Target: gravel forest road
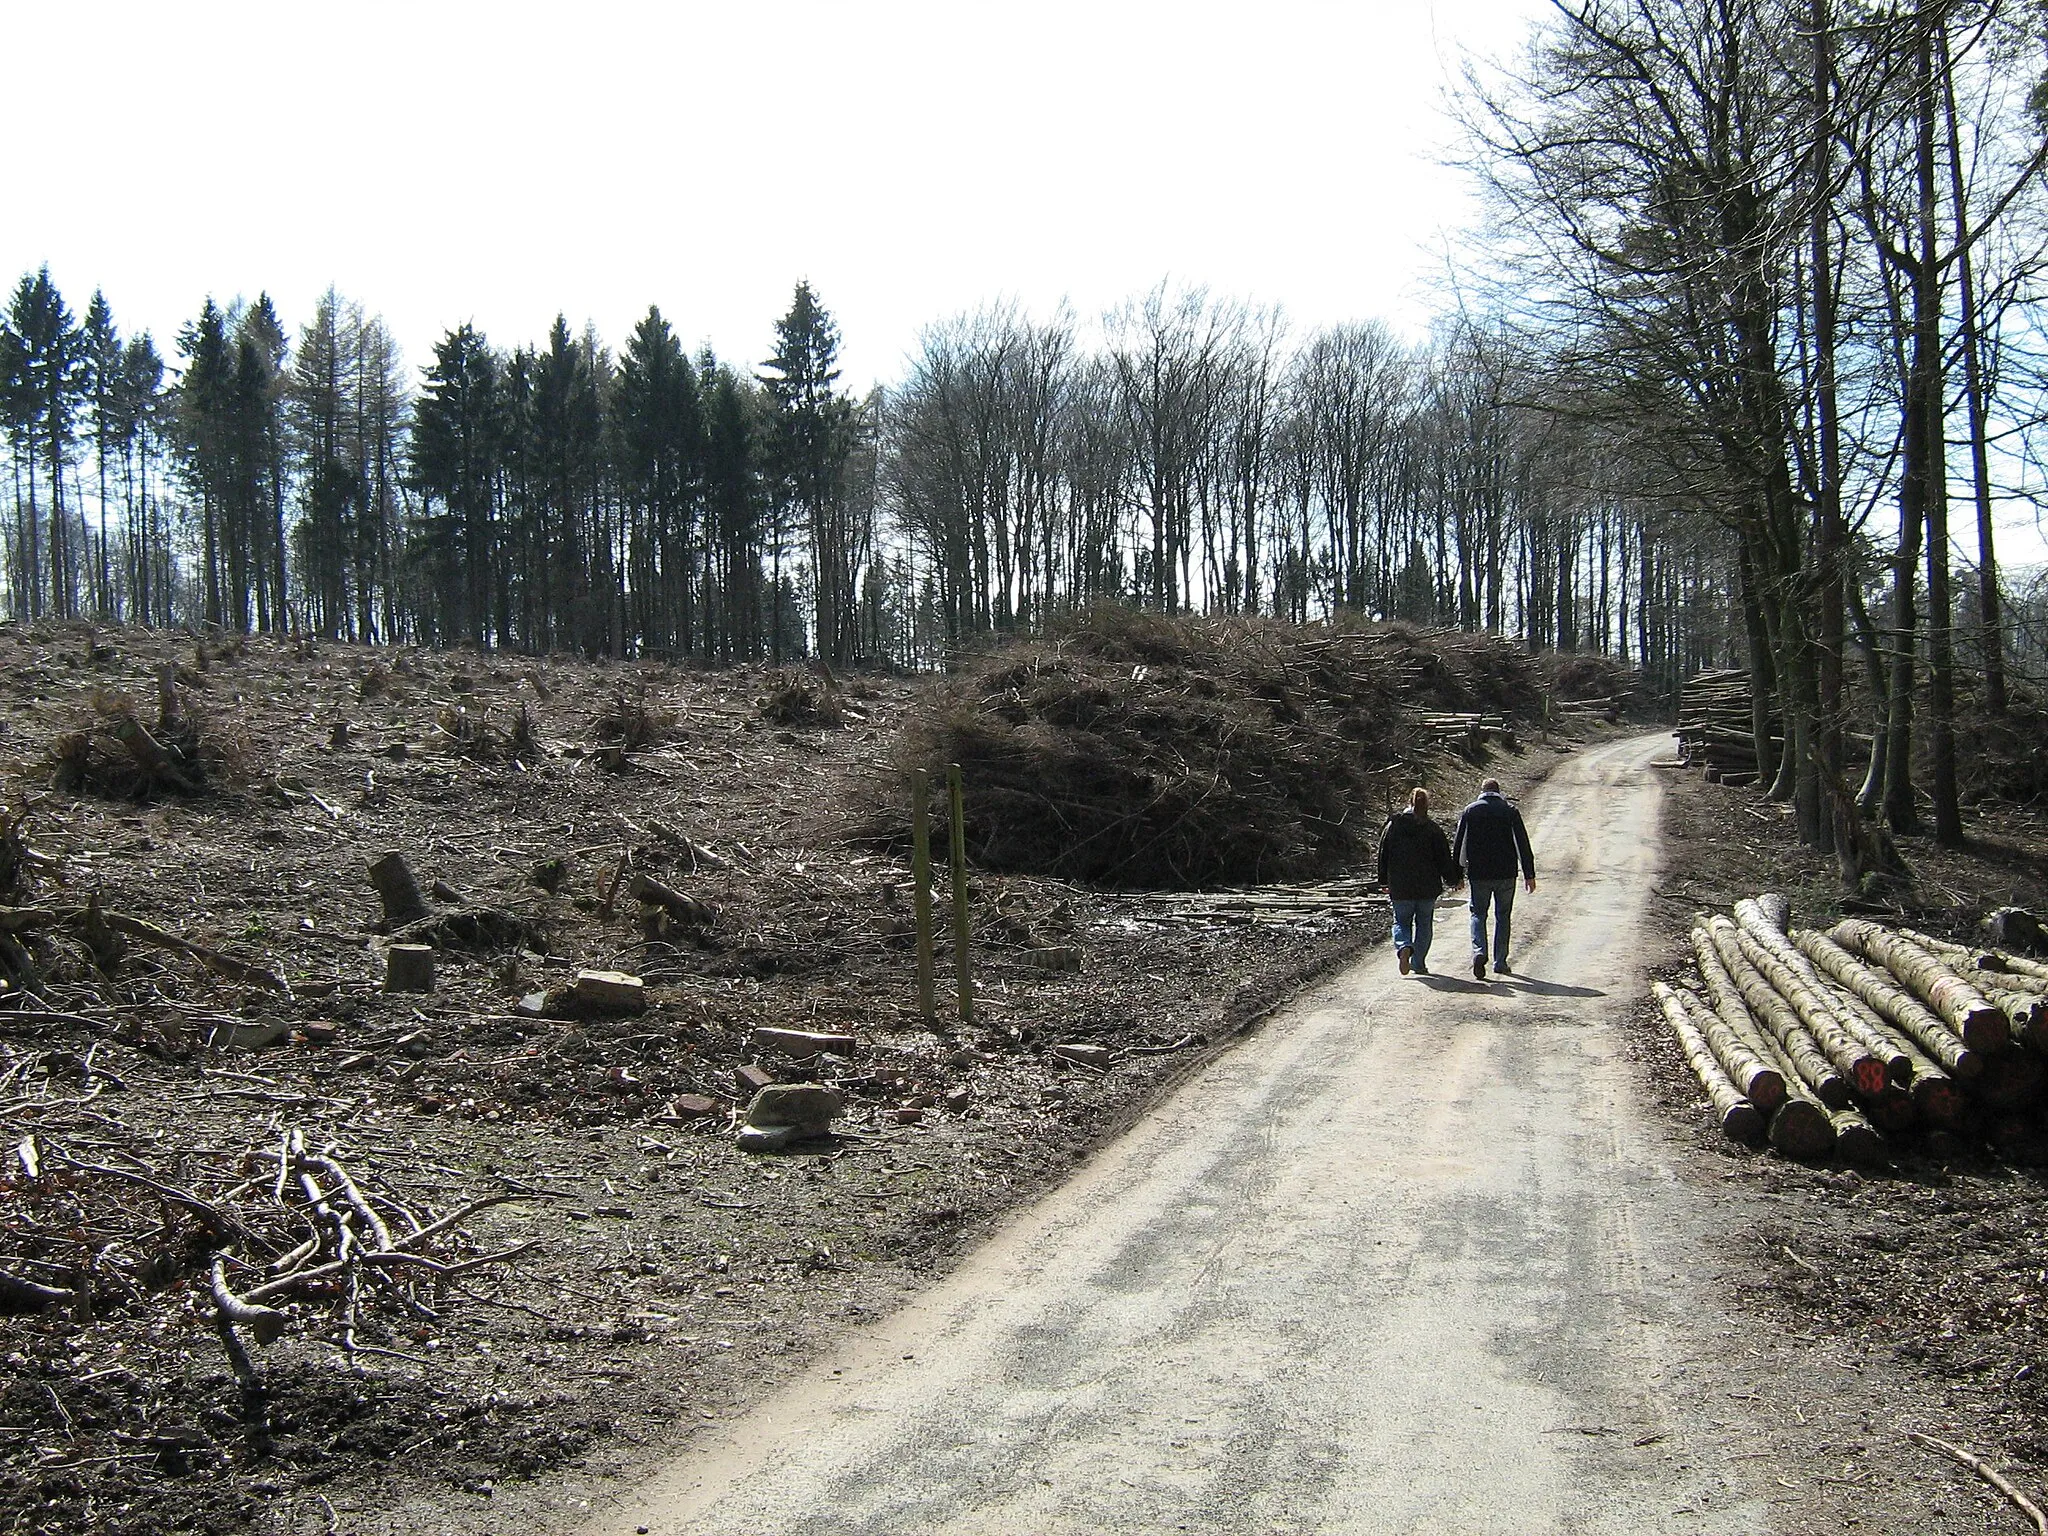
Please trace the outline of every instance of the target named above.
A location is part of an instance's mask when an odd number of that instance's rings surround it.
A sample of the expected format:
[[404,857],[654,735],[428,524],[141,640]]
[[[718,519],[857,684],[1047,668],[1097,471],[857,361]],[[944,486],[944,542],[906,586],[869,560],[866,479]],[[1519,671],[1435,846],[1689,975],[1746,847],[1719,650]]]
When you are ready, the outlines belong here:
[[1515,977],[1480,985],[1469,977],[1462,905],[1445,900],[1431,978],[1402,978],[1382,947],[1195,1072],[1166,1101],[922,1296],[751,1413],[701,1438],[584,1528],[588,1536],[757,1530],[781,1533],[1352,1532],[1760,1532],[1775,1523],[1736,1470],[1742,1412],[1707,1358],[1722,1320],[1696,1261],[1724,1218],[1673,1172],[1674,1145],[1651,1124],[1624,1048],[1627,1008],[1642,986],[1641,914],[1659,866],[1657,736],[1600,745],[1562,763],[1526,806],[1541,884],[1519,900]]

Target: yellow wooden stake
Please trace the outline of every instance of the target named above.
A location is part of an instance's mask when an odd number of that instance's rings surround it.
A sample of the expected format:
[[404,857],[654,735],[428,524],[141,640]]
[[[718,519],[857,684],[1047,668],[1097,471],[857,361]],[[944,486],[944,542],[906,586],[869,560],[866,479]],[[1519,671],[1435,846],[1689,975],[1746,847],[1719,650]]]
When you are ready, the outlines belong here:
[[971,927],[966,869],[962,774],[958,763],[948,767],[951,874],[954,914],[954,939],[960,1018],[970,1024],[973,1018],[973,1001],[971,967]]
[[929,781],[925,769],[914,769],[912,776],[913,808],[913,874],[918,998],[922,1017],[929,1026],[936,1023],[933,903],[929,816]]

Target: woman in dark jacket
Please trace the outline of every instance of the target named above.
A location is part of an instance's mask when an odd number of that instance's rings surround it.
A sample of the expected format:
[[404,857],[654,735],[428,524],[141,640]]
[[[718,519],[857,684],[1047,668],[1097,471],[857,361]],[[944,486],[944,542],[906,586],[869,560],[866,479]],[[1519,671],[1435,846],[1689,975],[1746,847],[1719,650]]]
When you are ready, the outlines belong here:
[[1435,901],[1447,884],[1456,885],[1460,879],[1445,832],[1429,816],[1429,795],[1424,788],[1413,789],[1410,806],[1390,819],[1379,843],[1376,880],[1388,890],[1393,912],[1393,937],[1401,973],[1429,974],[1426,962],[1431,944]]

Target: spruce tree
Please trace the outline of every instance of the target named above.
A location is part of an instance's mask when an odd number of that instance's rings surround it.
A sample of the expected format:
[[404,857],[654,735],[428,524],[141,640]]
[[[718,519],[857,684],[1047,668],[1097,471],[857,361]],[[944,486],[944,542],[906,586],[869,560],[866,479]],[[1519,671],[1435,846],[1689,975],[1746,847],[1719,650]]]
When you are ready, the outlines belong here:
[[224,621],[223,527],[227,501],[233,482],[233,455],[230,428],[233,387],[233,364],[227,314],[208,296],[199,315],[179,332],[178,347],[186,363],[177,387],[175,420],[179,463],[188,487],[199,499],[204,623],[218,628]]
[[[444,642],[465,639],[482,647],[492,643],[492,601],[499,565],[496,519],[504,434],[500,362],[482,335],[466,322],[439,341],[413,416],[410,481],[429,500],[422,519],[421,560],[428,583],[420,598],[425,609],[425,638]],[[437,498],[444,509],[437,514],[431,508]]]
[[[29,501],[22,572],[31,587],[30,612],[39,616],[45,609],[41,594],[49,592],[48,610],[60,617],[73,617],[77,610],[77,542],[65,501],[65,476],[75,441],[75,420],[84,379],[82,334],[45,266],[20,280],[9,308],[7,328],[13,338],[12,393],[19,397],[16,407],[29,440]],[[46,478],[48,493],[48,539],[42,539],[35,486],[38,470]],[[47,589],[44,585],[43,560],[48,559]]]
[[[762,381],[775,405],[774,454],[781,498],[804,521],[816,594],[816,622],[820,651],[834,662],[851,661],[858,644],[858,576],[870,545],[844,494],[843,476],[856,439],[854,403],[837,392],[839,329],[806,282],[799,282],[790,309],[777,324],[777,351],[766,363]],[[783,580],[780,565],[783,530],[777,527],[774,546],[776,606],[772,644],[779,660],[784,642]]]
[[92,607],[102,621],[116,616],[108,532],[108,466],[121,435],[119,399],[123,350],[105,294],[96,289],[89,304],[82,332],[82,356],[84,387],[93,441],[97,485],[96,536],[93,554]]

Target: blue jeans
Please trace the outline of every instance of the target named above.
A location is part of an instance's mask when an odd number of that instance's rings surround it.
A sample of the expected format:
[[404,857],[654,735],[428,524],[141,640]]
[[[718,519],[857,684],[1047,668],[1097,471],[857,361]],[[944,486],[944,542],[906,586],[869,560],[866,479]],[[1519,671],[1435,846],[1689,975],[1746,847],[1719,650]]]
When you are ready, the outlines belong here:
[[1513,878],[1503,880],[1469,879],[1470,928],[1472,949],[1475,957],[1483,958],[1487,955],[1486,926],[1488,906],[1493,905],[1493,964],[1497,967],[1507,964],[1510,954],[1511,918],[1517,881]]
[[1434,900],[1408,901],[1395,899],[1391,903],[1393,918],[1393,941],[1396,948],[1412,947],[1412,963],[1419,966],[1425,962],[1431,945],[1434,905]]

